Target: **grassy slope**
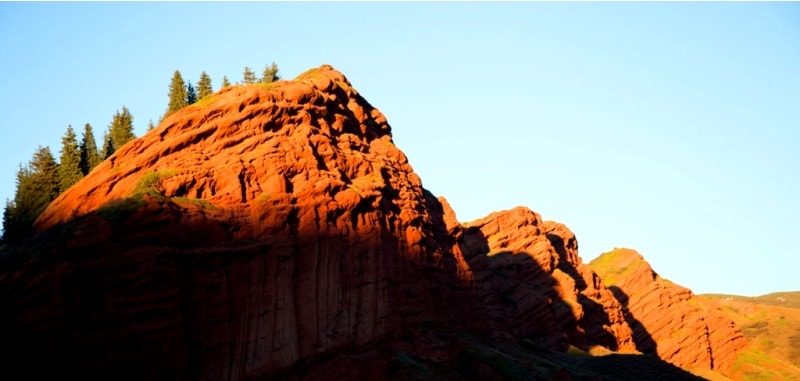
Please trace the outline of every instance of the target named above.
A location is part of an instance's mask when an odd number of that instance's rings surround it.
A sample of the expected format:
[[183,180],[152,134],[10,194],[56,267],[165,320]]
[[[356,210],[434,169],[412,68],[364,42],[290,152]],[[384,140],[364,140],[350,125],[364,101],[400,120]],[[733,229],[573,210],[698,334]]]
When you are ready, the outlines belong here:
[[711,299],[726,301],[746,302],[756,304],[800,309],[800,291],[795,291],[793,292],[777,292],[755,297],[751,297],[723,294],[705,294],[701,296]]
[[749,380],[800,380],[800,292],[783,292],[754,297],[747,297],[731,295],[710,294],[697,296],[699,299],[721,304],[724,312],[733,319],[750,342],[749,348],[741,353],[732,370],[734,379]]
[[604,253],[594,259],[588,264],[594,271],[600,275],[606,285],[613,285],[617,283],[617,279],[627,276],[630,272],[630,266],[619,266],[616,264],[619,260],[620,253],[617,249]]

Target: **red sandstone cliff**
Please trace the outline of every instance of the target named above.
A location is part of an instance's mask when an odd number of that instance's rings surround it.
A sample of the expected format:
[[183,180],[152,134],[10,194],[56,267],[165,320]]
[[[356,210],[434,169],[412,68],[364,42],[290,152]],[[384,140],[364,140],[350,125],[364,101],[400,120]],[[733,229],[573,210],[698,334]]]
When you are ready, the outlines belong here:
[[[550,355],[539,347],[565,350],[570,345],[586,350],[598,346],[625,353],[641,345],[626,318],[625,307],[578,257],[576,237],[562,224],[541,220],[539,215],[523,207],[496,213],[466,225],[460,224],[445,200],[431,196],[393,141],[385,116],[365,101],[340,72],[323,65],[290,81],[229,87],[166,118],[156,129],[126,145],[54,201],[36,221],[37,235],[18,247],[0,248],[0,356],[31,375],[115,379],[273,379],[277,380],[366,379],[496,379],[543,379],[560,378],[602,379],[602,363]],[[683,373],[667,367],[661,371],[684,378]],[[626,368],[635,380],[648,375]],[[659,367],[658,362],[645,362],[645,368]],[[714,364],[727,361],[717,353]]]
[[747,346],[747,342],[739,328],[715,305],[708,305],[693,297],[692,291],[660,277],[638,252],[628,249],[616,249],[602,255],[589,264],[598,273],[624,306],[638,347],[642,352],[655,352],[660,358],[683,368],[696,367],[716,370],[726,373],[735,360],[738,352]]
[[[288,371],[299,361],[371,344],[417,326],[485,327],[485,314],[481,311],[470,269],[443,227],[441,207],[434,213],[437,200],[424,190],[403,153],[392,142],[390,128],[382,114],[363,99],[342,74],[325,65],[295,79],[266,85],[232,86],[165,119],[156,129],[124,146],[56,200],[37,218],[37,230],[62,229],[61,242],[14,273],[3,275],[4,292],[17,296],[10,302],[27,334],[42,341],[27,349],[33,353],[64,352],[102,360],[95,363],[67,359],[57,365],[80,374],[88,367],[128,368],[144,377],[201,375],[208,379],[243,379]],[[60,224],[87,213],[64,229]]]

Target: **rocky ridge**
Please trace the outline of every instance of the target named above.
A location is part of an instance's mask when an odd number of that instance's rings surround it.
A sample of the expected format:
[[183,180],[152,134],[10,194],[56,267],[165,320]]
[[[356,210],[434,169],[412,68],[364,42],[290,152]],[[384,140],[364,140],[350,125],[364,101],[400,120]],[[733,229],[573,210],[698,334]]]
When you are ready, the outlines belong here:
[[[344,75],[327,65],[306,72],[292,81],[229,87],[166,118],[156,129],[124,146],[54,201],[35,222],[39,234],[19,247],[3,248],[0,257],[0,326],[6,359],[36,376],[148,379],[372,379],[413,377],[426,379],[508,378],[507,369],[524,369],[528,378],[597,377],[601,370],[572,369],[573,360],[559,357],[543,368],[528,357],[543,355],[539,348],[589,351],[597,347],[624,353],[647,350],[630,319],[634,304],[622,300],[578,256],[576,237],[563,224],[547,221],[525,207],[499,212],[462,226],[446,201],[425,190],[402,152],[394,145],[386,118],[360,95]],[[715,368],[726,364],[726,355],[735,354],[738,341],[710,340]],[[660,357],[674,361],[668,350],[696,344],[692,340],[657,347]],[[512,343],[508,346],[486,349],[486,341]],[[656,308],[652,301],[644,299],[641,305]]]
[[490,316],[498,329],[520,336],[538,338],[550,346],[565,350],[569,344],[585,349],[597,344],[616,351],[636,351],[631,330],[625,322],[621,307],[611,292],[602,285],[598,276],[583,264],[577,253],[577,241],[574,235],[565,225],[550,221],[543,221],[538,214],[524,207],[518,207],[507,211],[497,212],[468,224],[462,234],[465,257],[476,275]]
[[625,315],[631,326],[637,346],[643,352],[657,354],[659,358],[684,368],[700,368],[716,370],[727,373],[736,359],[737,353],[747,346],[747,341],[738,327],[716,304],[706,303],[694,297],[692,291],[660,277],[637,251],[618,248],[597,258],[589,264],[602,278],[625,309]]

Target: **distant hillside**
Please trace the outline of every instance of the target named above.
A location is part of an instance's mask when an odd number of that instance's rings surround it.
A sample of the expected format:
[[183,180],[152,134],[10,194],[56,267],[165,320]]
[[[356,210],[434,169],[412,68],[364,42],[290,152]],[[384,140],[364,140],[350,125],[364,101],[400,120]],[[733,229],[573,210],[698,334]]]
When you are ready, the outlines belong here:
[[749,380],[800,380],[800,292],[778,292],[756,297],[749,297],[733,295],[713,294],[701,295],[697,298],[705,303],[719,304],[724,312],[739,326],[750,344],[746,350],[740,353],[731,370],[731,374],[734,379]]
[[759,296],[752,297],[724,294],[704,294],[701,296],[711,299],[726,301],[727,300],[732,300],[752,303],[766,305],[800,309],[800,291],[792,291],[790,292],[777,292]]

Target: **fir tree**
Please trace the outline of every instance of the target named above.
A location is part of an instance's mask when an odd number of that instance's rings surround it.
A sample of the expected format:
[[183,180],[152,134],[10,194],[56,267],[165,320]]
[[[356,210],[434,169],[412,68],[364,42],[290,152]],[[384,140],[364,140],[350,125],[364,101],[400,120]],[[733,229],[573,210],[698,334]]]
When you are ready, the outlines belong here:
[[42,199],[44,204],[42,209],[60,194],[59,187],[58,164],[53,156],[49,147],[38,147],[40,148],[36,151],[30,164],[30,170],[33,177],[34,188],[36,192]]
[[103,139],[104,143],[101,151],[101,155],[104,160],[110,157],[116,150],[112,139],[108,131],[106,131]]
[[212,85],[210,76],[204,71],[203,71],[200,76],[197,86],[198,99],[202,99],[209,96],[213,93]]
[[229,87],[231,85],[227,77],[228,76],[223,76],[222,85],[221,83],[221,88]]
[[154,129],[155,127],[154,123],[153,122],[151,118],[148,123],[148,127],[147,130],[148,132]]
[[197,93],[195,89],[192,85],[190,81],[188,82],[187,83],[187,90],[186,88],[187,97],[186,104],[189,105],[193,104],[197,101],[198,97]]
[[[5,207],[3,213],[3,222],[2,220],[3,227],[3,234],[0,241],[4,241],[11,240],[7,238],[14,235],[13,228],[15,225],[14,216],[15,218],[15,209],[13,201],[7,199]],[[7,233],[9,228],[12,228],[12,234]]]
[[14,200],[6,202],[3,218],[3,234],[2,241],[9,243],[17,242],[30,233],[34,218],[31,211],[34,197],[32,195],[31,177],[29,169],[20,165],[17,173],[16,186],[16,190]]
[[127,108],[123,105],[122,112],[117,112],[113,117],[111,125],[109,127],[109,135],[113,143],[114,150],[121,148],[124,144],[136,138],[133,132],[133,123],[132,125],[133,117]]
[[252,84],[257,82],[257,79],[255,74],[249,67],[245,67],[244,69],[243,76],[243,83],[246,84]]
[[82,178],[83,174],[81,170],[81,154],[75,133],[70,124],[62,138],[62,147],[60,153],[60,158],[58,168],[58,174],[59,188],[62,193]]
[[165,118],[171,114],[187,106],[187,87],[180,73],[177,69],[174,73],[168,92],[169,99],[168,108],[164,116]]
[[33,233],[33,223],[50,202],[59,195],[58,166],[49,148],[40,146],[35,153],[27,167],[20,166],[17,175],[17,186],[13,202],[7,202],[3,218],[4,222],[3,242],[17,242]]
[[271,65],[266,65],[262,75],[261,82],[264,83],[270,83],[281,79],[278,74],[278,67],[276,63],[272,61]]
[[98,152],[96,141],[93,134],[93,130],[90,124],[86,123],[80,145],[80,168],[83,175],[86,175],[103,160],[99,151]]

